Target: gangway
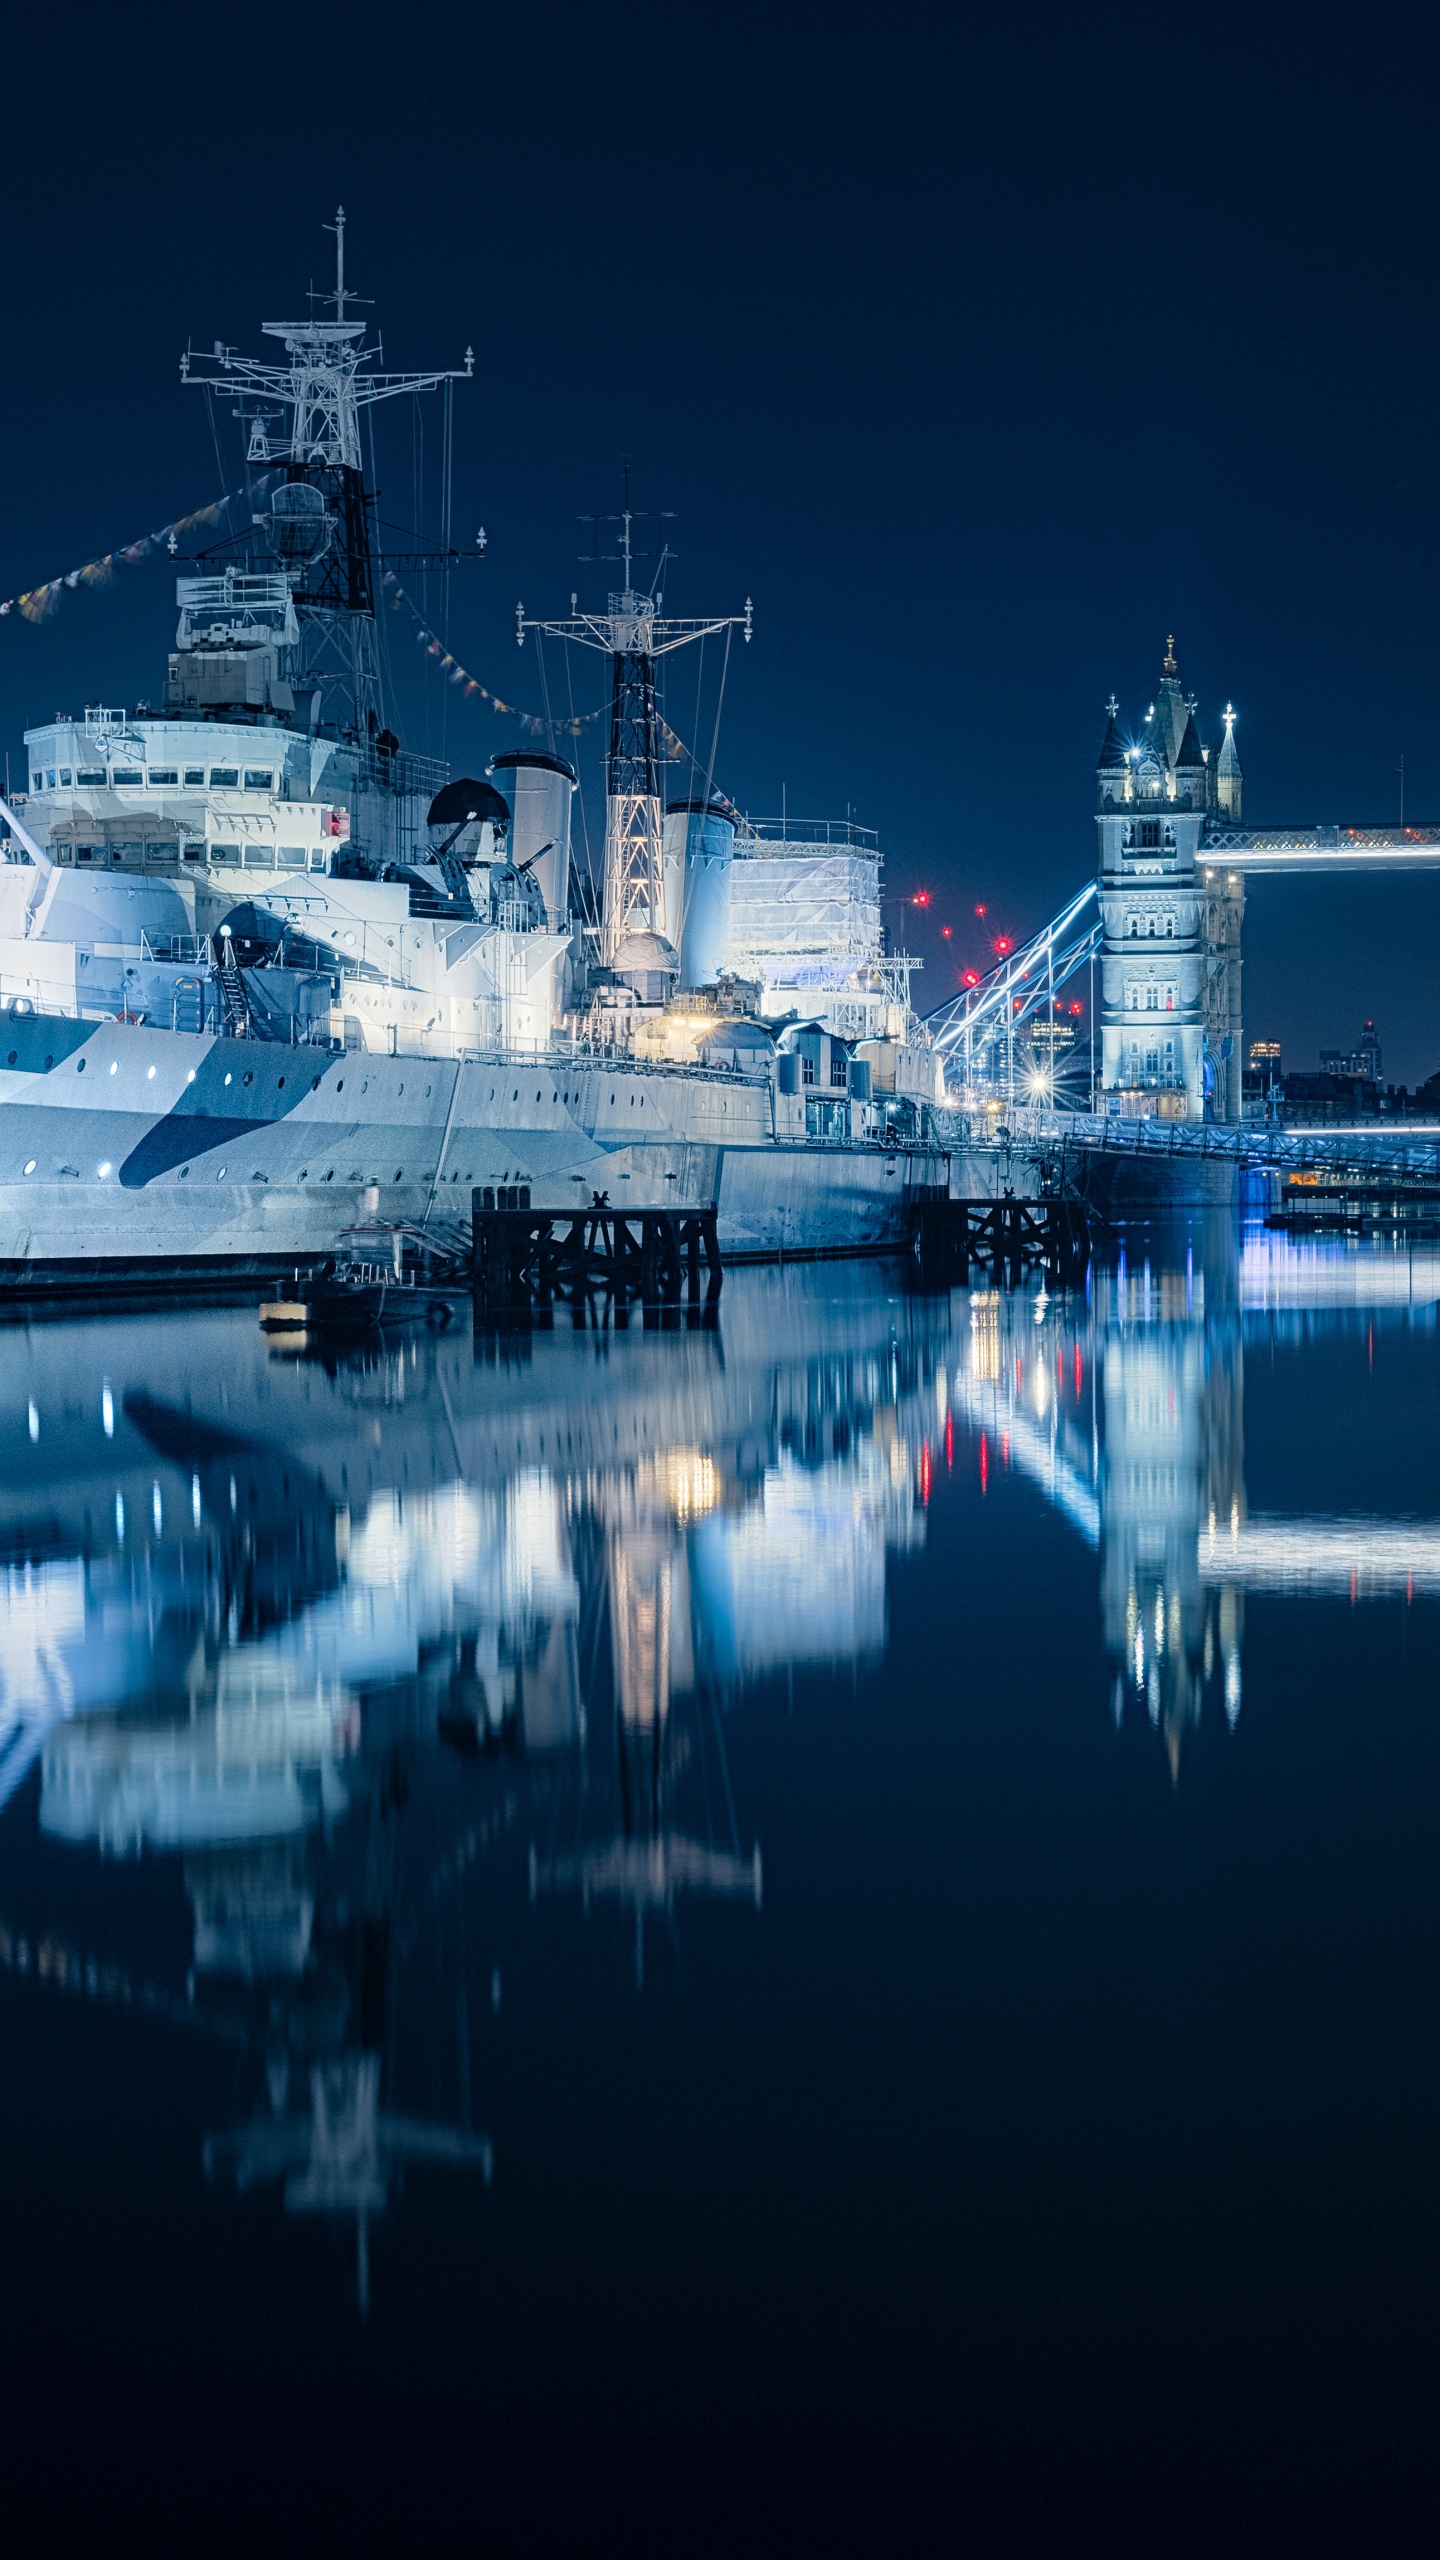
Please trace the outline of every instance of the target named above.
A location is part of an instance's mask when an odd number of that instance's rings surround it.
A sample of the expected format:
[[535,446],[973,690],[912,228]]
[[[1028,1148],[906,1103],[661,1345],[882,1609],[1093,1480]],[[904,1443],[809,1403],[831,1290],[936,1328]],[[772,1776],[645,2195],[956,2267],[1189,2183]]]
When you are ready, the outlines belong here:
[[925,1017],[934,1048],[959,1070],[967,1088],[973,1081],[977,1035],[987,1032],[992,1041],[1003,1036],[1008,1058],[1008,1086],[1013,1102],[1015,1034],[1032,1015],[1049,1006],[1066,982],[1099,951],[1104,926],[1098,907],[1098,882],[1092,878],[1055,918],[966,989]]

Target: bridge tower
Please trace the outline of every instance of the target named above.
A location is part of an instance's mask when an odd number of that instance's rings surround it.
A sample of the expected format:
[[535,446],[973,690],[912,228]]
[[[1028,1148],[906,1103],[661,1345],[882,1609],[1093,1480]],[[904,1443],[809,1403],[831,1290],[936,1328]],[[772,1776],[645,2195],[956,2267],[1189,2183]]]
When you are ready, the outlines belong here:
[[1113,697],[1096,773],[1100,901],[1104,927],[1102,958],[1101,1085],[1109,1108],[1128,1114],[1200,1121],[1205,1115],[1208,1083],[1213,1117],[1238,1119],[1240,1102],[1239,935],[1244,893],[1196,866],[1208,817],[1238,813],[1241,780],[1230,716],[1219,766],[1198,740],[1194,699],[1182,692],[1172,637],[1167,644],[1160,685],[1135,742],[1126,745],[1118,726],[1118,706]]

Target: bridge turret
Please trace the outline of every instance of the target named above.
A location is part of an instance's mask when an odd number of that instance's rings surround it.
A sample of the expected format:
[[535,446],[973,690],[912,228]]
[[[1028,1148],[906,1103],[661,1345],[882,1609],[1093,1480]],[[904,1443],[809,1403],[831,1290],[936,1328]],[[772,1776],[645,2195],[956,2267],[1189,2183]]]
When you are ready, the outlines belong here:
[[1232,824],[1240,824],[1242,817],[1242,793],[1243,777],[1234,740],[1234,726],[1236,715],[1232,704],[1227,702],[1224,713],[1225,732],[1216,765],[1215,805],[1218,813]]
[[1097,765],[1097,809],[1133,799],[1131,764],[1117,724],[1119,707],[1117,698],[1112,694],[1107,705],[1107,725]]
[[1105,929],[1102,959],[1102,1087],[1120,1112],[1200,1120],[1204,1109],[1202,902],[1195,869],[1211,780],[1189,702],[1181,690],[1172,637],[1167,644],[1161,684],[1146,714],[1140,747],[1126,755],[1124,785],[1107,759],[1120,744],[1113,707],[1097,778],[1100,900]]

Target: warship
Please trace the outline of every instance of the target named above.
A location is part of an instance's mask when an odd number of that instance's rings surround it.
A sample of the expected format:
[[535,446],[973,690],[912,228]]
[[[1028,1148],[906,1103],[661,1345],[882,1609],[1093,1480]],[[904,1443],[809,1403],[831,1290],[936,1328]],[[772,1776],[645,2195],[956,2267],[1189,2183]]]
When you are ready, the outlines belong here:
[[[475,367],[387,373],[345,282],[342,211],[330,315],[265,324],[268,358],[186,355],[181,379],[237,413],[246,443],[250,522],[177,576],[178,623],[160,710],[95,705],[27,732],[26,784],[0,805],[7,832],[0,872],[0,1272],[19,1283],[279,1273],[324,1255],[362,1219],[458,1243],[475,1197],[572,1210],[600,1196],[625,1205],[714,1205],[726,1257],[886,1248],[905,1241],[916,1200],[950,1188],[941,1064],[908,1009],[908,966],[884,957],[875,848],[847,826],[766,840],[705,777],[699,796],[663,805],[655,667],[664,654],[710,632],[749,636],[751,615],[667,619],[658,568],[642,586],[628,500],[621,522],[621,584],[599,610],[536,626],[611,659],[603,895],[570,860],[575,768],[548,747],[497,754],[480,777],[405,751],[390,720],[377,623],[388,567],[362,445],[362,416],[387,399],[451,389]],[[845,868],[869,882],[869,946],[830,965],[795,922]],[[779,907],[792,966],[748,976],[766,897]]]

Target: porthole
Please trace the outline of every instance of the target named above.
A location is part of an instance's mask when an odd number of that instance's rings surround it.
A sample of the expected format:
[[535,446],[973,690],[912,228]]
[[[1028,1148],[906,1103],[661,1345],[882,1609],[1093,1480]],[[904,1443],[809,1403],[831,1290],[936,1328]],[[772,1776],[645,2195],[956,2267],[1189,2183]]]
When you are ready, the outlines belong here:
[[187,1166],[180,1168],[179,1179],[183,1180],[188,1178],[190,1168]]
[[242,1082],[243,1086],[248,1087],[253,1083],[253,1071],[247,1071],[242,1078]]
[[518,1102],[518,1089],[514,1089],[512,1092],[512,1102]]
[[404,1090],[404,1085],[402,1081],[398,1086],[397,1091],[398,1096],[403,1096]]
[[44,1060],[44,1068],[47,1072],[52,1068],[54,1063],[53,1054],[47,1054]]
[[368,1090],[368,1079],[362,1080],[361,1091],[363,1096]]
[[432,1089],[431,1085],[427,1084],[424,1089],[424,1095],[427,1099],[431,1097]]
[[112,1076],[118,1072],[118,1061],[112,1061],[110,1065],[109,1071]]
[[226,1168],[223,1166],[217,1170],[216,1178],[217,1182],[223,1181],[226,1177]]
[[147,1071],[147,1080],[154,1080],[156,1073],[156,1068],[152,1064]]
[[333,1181],[334,1175],[333,1169],[329,1169],[322,1178],[327,1183]]
[[12,1049],[8,1054],[8,1064],[13,1066],[17,1063],[18,1055],[18,1050]]
[[393,1178],[397,1185],[403,1178],[403,1169],[397,1168],[395,1175]]
[[307,1177],[308,1169],[302,1169],[298,1176],[298,1181],[304,1181]]
[[542,1097],[541,1089],[537,1088],[536,1097],[537,1104],[541,1101]]
[[81,1058],[77,1063],[76,1073],[84,1072],[86,1063],[85,1059]]
[[491,1088],[489,1092],[489,1098],[492,1102],[495,1098],[495,1088]]
[[227,1071],[223,1080],[226,1087],[230,1085],[232,1081],[232,1073]]
[[343,1092],[344,1088],[344,1079],[340,1078],[337,1082],[336,1092]]
[[26,1161],[23,1170],[26,1176],[32,1175],[36,1168],[36,1159],[31,1159]]
[[320,1085],[321,1079],[319,1074],[312,1079],[312,1091],[318,1090]]
[[278,1079],[277,1089],[284,1089],[286,1079],[282,1074]]

